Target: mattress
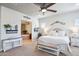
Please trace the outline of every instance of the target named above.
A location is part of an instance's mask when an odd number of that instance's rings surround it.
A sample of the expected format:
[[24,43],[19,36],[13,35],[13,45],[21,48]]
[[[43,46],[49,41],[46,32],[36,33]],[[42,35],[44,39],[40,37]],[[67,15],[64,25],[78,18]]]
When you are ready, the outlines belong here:
[[62,36],[42,36],[38,39],[38,43],[45,44],[45,45],[48,44],[69,44],[70,40],[69,41],[69,37],[65,36],[60,37]]

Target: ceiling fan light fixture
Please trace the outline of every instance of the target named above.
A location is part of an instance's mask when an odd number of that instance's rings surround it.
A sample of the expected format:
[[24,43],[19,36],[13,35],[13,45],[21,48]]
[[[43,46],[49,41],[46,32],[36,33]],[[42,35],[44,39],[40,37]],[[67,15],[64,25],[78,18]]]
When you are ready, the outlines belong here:
[[40,10],[43,12],[44,12],[48,11],[45,9]]

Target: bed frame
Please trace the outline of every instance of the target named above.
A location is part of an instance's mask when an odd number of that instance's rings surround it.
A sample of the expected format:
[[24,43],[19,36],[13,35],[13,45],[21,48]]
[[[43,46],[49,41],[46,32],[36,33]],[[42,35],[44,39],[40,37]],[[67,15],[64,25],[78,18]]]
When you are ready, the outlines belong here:
[[36,49],[49,53],[55,55],[59,56],[61,49],[58,47],[51,47],[41,44],[37,44]]
[[[55,51],[57,53],[55,55],[59,56],[60,53],[62,49],[61,45],[60,47],[58,46],[56,47],[52,47],[41,44],[38,43],[38,38],[37,40],[37,44],[36,48],[43,51],[53,54],[54,54]],[[57,28],[53,28],[56,30],[53,31],[57,31],[55,32],[60,31],[65,30],[63,28],[59,28],[59,25]],[[68,50],[69,54],[73,55],[72,54],[72,52],[69,46],[66,46],[70,49]],[[49,31],[52,31],[50,29],[52,28],[50,28]],[[60,23],[62,22],[58,22],[56,23]],[[53,24],[52,23],[52,25],[53,25]],[[62,25],[62,24],[61,23],[61,25]],[[63,44],[62,43],[62,45],[63,45]]]
[[[62,51],[62,47],[58,45],[59,46],[53,47],[42,44],[39,44],[37,40],[37,42],[36,49],[49,53],[54,55],[59,56],[60,52]],[[70,48],[68,50],[67,47],[65,47],[66,51],[68,51],[70,56],[71,54],[72,56],[72,52]],[[60,44],[63,45],[65,44]]]

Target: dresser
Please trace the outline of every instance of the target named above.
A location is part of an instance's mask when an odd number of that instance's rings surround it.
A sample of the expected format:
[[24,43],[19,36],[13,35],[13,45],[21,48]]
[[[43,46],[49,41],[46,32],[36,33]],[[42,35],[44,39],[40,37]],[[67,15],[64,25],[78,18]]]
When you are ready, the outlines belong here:
[[17,37],[15,38],[10,38],[3,40],[2,41],[2,48],[4,52],[13,48],[17,47],[22,46],[22,38],[21,37]]

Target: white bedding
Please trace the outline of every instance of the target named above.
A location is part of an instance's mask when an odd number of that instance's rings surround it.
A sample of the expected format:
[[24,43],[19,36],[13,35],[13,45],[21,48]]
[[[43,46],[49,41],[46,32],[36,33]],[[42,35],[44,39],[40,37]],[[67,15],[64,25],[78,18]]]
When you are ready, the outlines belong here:
[[39,44],[51,47],[61,47],[62,52],[63,51],[68,50],[71,54],[71,50],[69,46],[69,41],[70,43],[69,37],[65,36],[41,36],[38,40],[38,44]]
[[[65,36],[42,36],[38,39],[38,43],[41,43],[43,44],[44,42],[46,43],[59,44],[69,44],[70,40],[69,42],[69,37]],[[43,42],[43,43],[42,43],[42,42]]]

